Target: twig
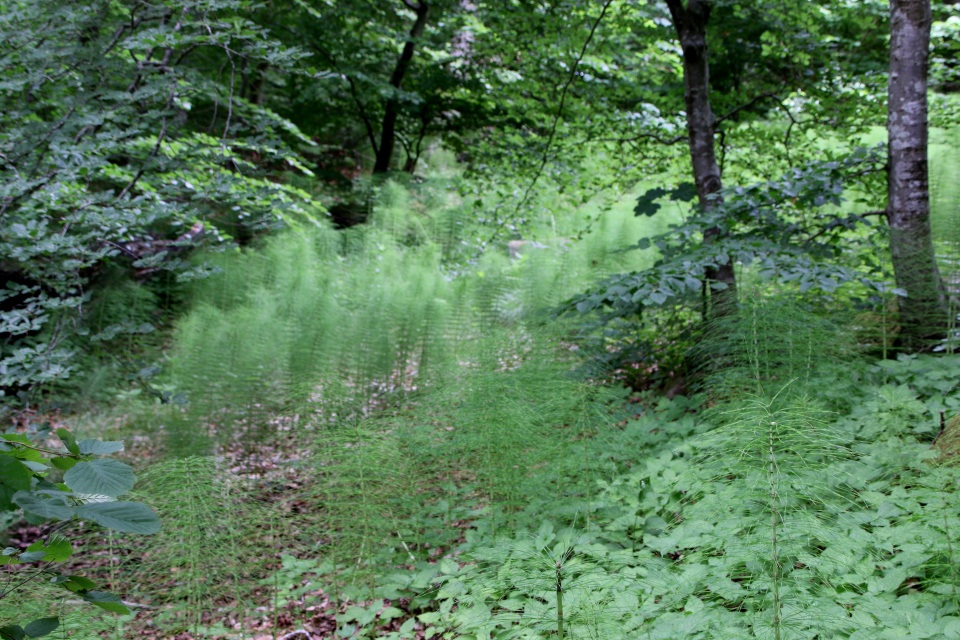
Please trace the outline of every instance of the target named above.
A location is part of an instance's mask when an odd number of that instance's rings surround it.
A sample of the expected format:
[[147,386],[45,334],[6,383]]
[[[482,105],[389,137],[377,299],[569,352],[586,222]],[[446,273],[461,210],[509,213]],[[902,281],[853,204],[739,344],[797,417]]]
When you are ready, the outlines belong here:
[[83,459],[83,456],[79,454],[75,454],[67,452],[61,452],[26,444],[21,442],[2,440],[2,442],[8,444],[26,448],[43,453],[64,457],[68,457],[80,459]]
[[649,138],[655,140],[662,145],[669,146],[682,142],[688,139],[687,136],[677,136],[673,138],[666,139],[651,133],[642,133],[632,137],[620,138],[602,138],[594,140],[597,142],[612,142],[621,143],[634,142],[638,140]]
[[760,94],[749,101],[736,107],[730,111],[716,119],[715,124],[719,124],[735,115],[741,111],[752,106],[758,102],[767,98],[776,98],[776,93],[772,92]]
[[[133,608],[137,608],[147,610],[156,610],[158,607],[133,602],[125,601],[120,602],[125,606]],[[82,605],[87,603],[84,601],[72,600],[68,600],[63,603],[65,604],[78,605]]]
[[[836,224],[831,226],[825,226],[818,231],[807,238],[802,245],[806,245],[818,237],[831,230],[837,228]],[[887,212],[884,210],[878,210],[855,215],[862,218],[870,216],[885,216]]]
[[[166,134],[167,124],[167,117],[163,116],[161,127],[155,146],[137,173],[127,186],[123,189],[117,197],[117,200],[120,200],[134,187],[145,172],[149,161],[157,155],[160,150]],[[175,85],[172,85],[168,101],[168,105],[172,102],[175,95]]]
[[396,531],[397,535],[399,540],[400,540],[401,544],[408,554],[409,557],[412,562],[416,562],[415,558],[411,552],[408,546],[402,538],[400,532]]
[[35,573],[29,576],[21,581],[6,588],[0,592],[0,599],[4,598],[20,587],[36,579],[46,573],[46,568],[52,563],[49,560],[44,567],[40,569]]
[[379,150],[371,122],[366,113],[366,110],[360,98],[353,78],[346,74],[342,74],[346,79],[350,87],[352,96],[357,107],[361,119],[364,124],[367,134],[375,155],[379,155]]

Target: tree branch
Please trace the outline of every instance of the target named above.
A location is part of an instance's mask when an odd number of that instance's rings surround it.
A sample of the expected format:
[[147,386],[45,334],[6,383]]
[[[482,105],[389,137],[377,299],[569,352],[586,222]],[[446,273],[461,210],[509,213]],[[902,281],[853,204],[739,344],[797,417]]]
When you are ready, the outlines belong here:
[[641,133],[632,137],[620,138],[602,138],[593,140],[596,142],[607,142],[624,143],[635,142],[644,139],[652,139],[663,145],[669,146],[688,140],[687,136],[678,136],[668,139],[662,138],[656,134],[648,133]]
[[[807,238],[802,244],[802,246],[806,246],[815,239],[836,228],[839,225],[834,225],[830,226],[825,226],[818,231]],[[854,214],[861,218],[876,216],[886,216],[887,212],[886,210],[879,210],[858,214]]]
[[[364,124],[370,142],[374,151],[375,156],[379,154],[379,149],[371,121],[367,114],[364,106],[359,97],[354,80],[349,76],[345,74],[340,74],[346,78],[350,86],[352,97],[358,109],[360,117]],[[336,63],[334,62],[335,68]]]
[[732,117],[741,111],[748,108],[761,101],[767,98],[774,98],[779,100],[774,92],[771,92],[758,95],[749,101],[737,107],[716,119],[716,125]]

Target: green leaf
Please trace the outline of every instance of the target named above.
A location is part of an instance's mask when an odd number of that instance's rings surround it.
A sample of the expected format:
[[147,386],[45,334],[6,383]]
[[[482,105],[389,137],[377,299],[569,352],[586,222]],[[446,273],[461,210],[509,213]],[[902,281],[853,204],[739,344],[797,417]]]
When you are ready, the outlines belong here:
[[0,512],[7,511],[12,511],[17,508],[12,500],[13,496],[16,492],[16,490],[1,483],[0,484]]
[[663,533],[669,526],[667,522],[660,517],[655,515],[646,518],[644,525],[644,533],[657,536]]
[[83,519],[91,520],[109,529],[125,532],[145,534],[153,534],[160,530],[160,522],[155,513],[144,504],[132,502],[101,502],[82,505],[76,508],[77,516]]
[[79,462],[78,459],[66,457],[55,457],[50,460],[52,466],[60,470],[65,471],[69,470]]
[[403,611],[398,608],[390,606],[391,607],[387,607],[380,612],[379,617],[380,621],[385,622],[401,616],[403,615]]
[[68,559],[73,553],[73,548],[69,541],[63,536],[59,534],[52,534],[46,545],[42,540],[38,540],[32,544],[27,548],[27,552],[42,552],[41,560],[49,561],[62,561]]
[[52,518],[60,520],[69,520],[74,514],[73,509],[68,506],[64,500],[59,498],[49,499],[42,499],[26,491],[18,491],[13,497],[13,502],[21,508],[25,513],[34,515],[41,518]]
[[74,492],[104,495],[116,497],[129,491],[133,488],[135,477],[131,468],[127,465],[115,460],[103,459],[80,462],[64,474],[64,481]]
[[84,439],[78,443],[78,447],[81,454],[90,455],[105,455],[119,452],[124,450],[124,443],[121,441],[102,441],[94,439]]
[[29,491],[31,485],[30,481],[33,474],[25,465],[15,458],[9,455],[0,455],[0,482],[16,491]]
[[18,625],[7,625],[9,626],[0,627],[0,639],[5,640],[22,640],[25,636],[24,630]]
[[66,447],[69,452],[75,454],[79,454],[80,452],[79,448],[73,435],[67,430],[63,428],[58,428],[55,432],[58,437]]
[[649,295],[649,299],[654,303],[658,305],[661,305],[667,300],[668,296],[666,293],[659,291],[654,291]]
[[41,637],[55,631],[59,626],[60,622],[58,617],[47,617],[36,619],[29,623],[24,627],[24,631],[27,636],[34,638]]
[[83,599],[93,605],[110,612],[122,614],[130,614],[129,609],[124,605],[119,597],[109,592],[95,591],[89,591],[83,594]]
[[365,608],[354,605],[347,608],[345,612],[340,616],[338,616],[339,621],[344,622],[348,622],[357,620],[366,614]]
[[90,591],[96,588],[96,583],[89,579],[82,576],[70,575],[72,576],[58,576],[54,578],[53,582],[74,593],[78,593]]
[[32,472],[40,474],[50,470],[47,465],[31,460],[21,460],[22,464],[28,468]]

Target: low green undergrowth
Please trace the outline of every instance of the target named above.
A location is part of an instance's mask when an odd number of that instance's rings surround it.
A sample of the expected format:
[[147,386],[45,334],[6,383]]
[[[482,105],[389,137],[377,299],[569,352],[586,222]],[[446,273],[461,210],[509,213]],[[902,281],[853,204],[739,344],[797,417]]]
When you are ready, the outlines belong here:
[[[239,424],[215,457],[173,459],[143,473],[142,495],[157,507],[165,530],[148,541],[111,539],[116,549],[135,548],[140,561],[98,569],[115,589],[158,609],[122,623],[118,633],[159,628],[200,637],[237,637],[301,627],[323,637],[480,638],[853,638],[960,637],[956,557],[960,516],[956,499],[960,470],[931,446],[944,421],[960,412],[960,355],[923,355],[873,363],[839,340],[844,327],[820,322],[797,302],[775,297],[744,307],[741,328],[727,332],[721,355],[737,382],[690,398],[642,396],[576,376],[578,357],[563,333],[537,328],[533,322],[487,330],[484,339],[458,345],[458,360],[444,363],[426,387],[385,396],[377,406],[348,386],[325,386],[324,402],[308,397],[263,423],[275,432],[272,440]],[[811,348],[829,341],[835,356],[810,359]]]
[[[440,576],[438,613],[427,617],[463,638],[537,638],[547,632],[572,638],[860,638],[885,637],[953,638],[960,636],[955,549],[960,516],[956,499],[960,468],[937,461],[931,447],[941,406],[956,412],[958,397],[952,388],[941,394],[942,381],[960,374],[960,358],[921,356],[864,368],[865,381],[845,414],[825,413],[815,399],[786,395],[733,400],[707,413],[710,421],[649,449],[628,472],[602,482],[594,518],[531,517],[526,526],[501,539],[479,529],[463,547],[457,569]],[[673,423],[662,420],[655,429],[670,430]]]

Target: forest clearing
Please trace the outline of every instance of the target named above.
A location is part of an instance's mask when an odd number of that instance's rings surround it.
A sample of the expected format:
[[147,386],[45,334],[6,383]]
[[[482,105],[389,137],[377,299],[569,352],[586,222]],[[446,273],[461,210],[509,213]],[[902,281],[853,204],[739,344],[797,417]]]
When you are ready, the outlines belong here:
[[0,640],[36,638],[179,640],[535,640],[960,640],[960,40],[958,0],[651,0],[262,0],[2,0],[0,12]]

